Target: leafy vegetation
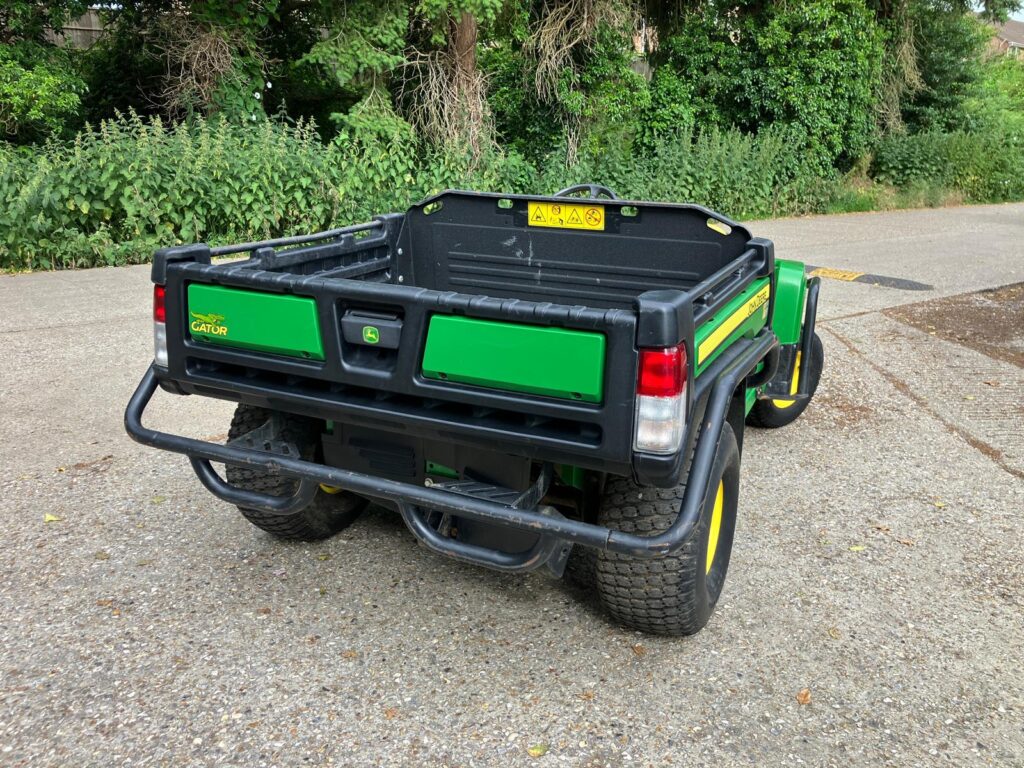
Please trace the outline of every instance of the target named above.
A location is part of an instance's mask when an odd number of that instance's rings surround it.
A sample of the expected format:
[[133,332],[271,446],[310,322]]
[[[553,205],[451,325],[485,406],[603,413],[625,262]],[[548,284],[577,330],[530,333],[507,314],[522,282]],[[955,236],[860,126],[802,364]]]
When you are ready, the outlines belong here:
[[[989,31],[966,0],[817,0],[810,2],[549,0],[125,0],[104,9],[105,36],[87,51],[68,50],[50,34],[86,8],[79,0],[7,0],[0,16],[0,269],[38,269],[145,261],[155,246],[197,240],[220,243],[315,230],[394,209],[448,186],[544,193],[582,180],[604,182],[631,199],[693,200],[738,217],[1024,198],[1024,62],[988,58]],[[982,7],[982,18],[999,19],[1020,6],[1018,0],[993,0]]]

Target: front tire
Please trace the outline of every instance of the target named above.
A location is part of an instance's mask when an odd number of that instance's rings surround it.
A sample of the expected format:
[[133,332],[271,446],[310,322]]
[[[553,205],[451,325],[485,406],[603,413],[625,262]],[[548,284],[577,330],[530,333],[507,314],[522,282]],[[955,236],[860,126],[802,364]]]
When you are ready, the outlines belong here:
[[823,368],[824,356],[822,341],[816,332],[812,339],[809,365],[803,365],[798,353],[792,392],[796,391],[800,376],[808,375],[808,398],[803,400],[769,399],[757,399],[747,417],[747,425],[763,428],[777,428],[785,426],[796,420],[806,409],[814,395],[818,386]]
[[[596,566],[597,589],[603,604],[612,617],[628,627],[651,633],[675,636],[692,635],[704,627],[710,618],[723,588],[730,558],[737,517],[740,457],[736,439],[731,426],[724,424],[706,496],[703,502],[701,516],[688,541],[676,552],[661,558],[645,559],[604,551],[598,552]],[[599,516],[600,523],[616,530],[651,537],[667,530],[677,517],[686,486],[666,489],[639,486],[631,478],[615,478],[608,481]]]
[[[326,490],[321,487],[308,506],[293,514],[279,514],[239,507],[240,512],[250,523],[282,540],[313,541],[328,538],[351,524],[367,504],[367,500],[345,491]],[[296,480],[227,464],[226,476],[229,483],[242,489],[277,496],[288,496],[294,493],[298,485]],[[291,414],[279,413],[283,420],[282,439],[297,446],[302,459],[312,461],[320,460],[321,422]],[[271,410],[240,404],[234,414],[228,436],[229,442],[263,426],[273,414]]]

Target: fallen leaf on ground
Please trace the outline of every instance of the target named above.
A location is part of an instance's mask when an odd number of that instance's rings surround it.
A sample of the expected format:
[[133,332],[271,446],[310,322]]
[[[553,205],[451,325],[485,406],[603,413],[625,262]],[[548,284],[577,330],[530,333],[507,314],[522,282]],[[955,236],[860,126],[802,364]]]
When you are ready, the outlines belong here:
[[534,758],[542,757],[548,753],[549,749],[549,745],[545,744],[536,744],[528,747],[527,751],[528,755]]
[[637,657],[644,657],[647,653],[647,649],[641,644],[635,644],[630,648]]
[[151,498],[151,503],[156,504],[160,504],[166,501],[166,497],[162,496],[155,496]]
[[110,556],[108,552],[102,551],[97,551],[94,556],[96,560],[104,561],[109,560]]
[[318,555],[317,554],[317,559],[321,561],[325,561],[330,559],[330,554],[326,553],[322,553]]
[[268,607],[261,607],[256,610],[256,615],[268,615],[271,613],[271,609]]
[[1001,386],[1000,382],[998,381],[990,380],[986,380],[982,382],[988,386],[997,387]]
[[50,513],[46,513],[43,520],[44,524],[60,522],[64,519],[61,517]]
[[915,542],[913,540],[909,539],[896,539],[899,543],[909,547],[914,546]]
[[828,632],[829,636],[837,640],[841,638],[841,634],[839,629],[835,627],[829,627]]
[[384,710],[384,715],[387,720],[391,720],[398,716],[398,709],[394,707],[389,707]]
[[799,705],[806,705],[810,703],[811,699],[811,692],[809,688],[802,688],[796,695],[796,699]]
[[855,552],[859,552],[864,551],[867,547],[863,545],[853,545],[849,547],[849,551]]
[[349,659],[353,659],[358,658],[359,654],[356,650],[346,650],[341,653],[343,658]]
[[578,698],[585,701],[590,701],[594,699],[596,694],[591,690],[585,690],[579,694],[578,693]]
[[96,599],[96,605],[100,607],[110,607],[113,603],[113,599]]
[[891,528],[889,526],[881,524],[874,524],[873,526],[875,529],[885,533],[891,532]]

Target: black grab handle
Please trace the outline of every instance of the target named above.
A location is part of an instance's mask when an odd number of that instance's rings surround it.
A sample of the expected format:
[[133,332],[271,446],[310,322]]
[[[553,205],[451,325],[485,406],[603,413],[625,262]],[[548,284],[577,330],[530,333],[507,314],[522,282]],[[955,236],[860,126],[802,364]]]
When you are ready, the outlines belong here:
[[570,186],[555,193],[554,197],[568,197],[579,192],[588,192],[591,198],[597,199],[599,195],[603,195],[612,200],[616,200],[620,199],[613,190],[606,186],[594,183],[587,183]]

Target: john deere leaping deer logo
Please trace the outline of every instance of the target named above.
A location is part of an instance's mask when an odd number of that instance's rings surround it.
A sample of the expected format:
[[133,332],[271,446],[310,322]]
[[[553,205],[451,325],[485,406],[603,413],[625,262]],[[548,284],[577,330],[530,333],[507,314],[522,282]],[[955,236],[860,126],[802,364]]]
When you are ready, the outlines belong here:
[[221,324],[225,317],[219,314],[207,314],[194,312],[190,312],[193,319],[190,325],[190,329],[195,333],[223,336],[229,332],[227,326]]

